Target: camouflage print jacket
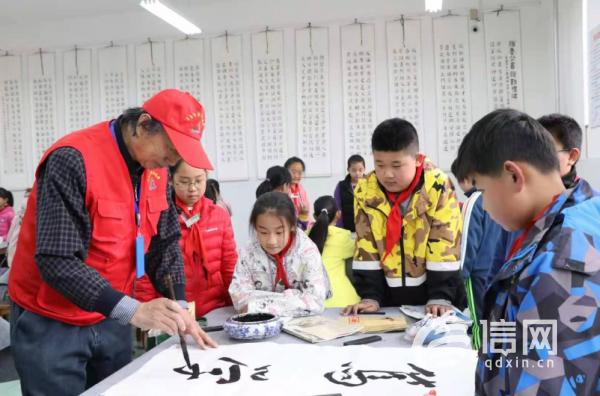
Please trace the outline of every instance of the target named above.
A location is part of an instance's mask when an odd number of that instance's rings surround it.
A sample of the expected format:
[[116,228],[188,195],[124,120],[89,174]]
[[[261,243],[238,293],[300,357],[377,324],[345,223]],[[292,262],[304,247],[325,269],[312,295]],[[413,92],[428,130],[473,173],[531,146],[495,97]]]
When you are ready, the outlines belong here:
[[456,303],[464,293],[459,272],[461,229],[461,215],[454,191],[448,178],[441,170],[429,165],[423,173],[421,180],[406,206],[402,208],[403,216],[402,238],[383,263],[381,261],[385,254],[386,222],[391,209],[389,201],[374,172],[359,182],[355,190],[355,217],[357,244],[353,262],[353,268],[357,291],[361,298],[375,300],[382,306],[421,305],[428,303]]
[[[535,224],[514,256],[502,266],[494,277],[485,298],[484,317],[489,320],[483,324],[483,341],[477,366],[476,383],[477,395],[590,395],[600,393],[600,195],[582,179],[575,187],[564,192]],[[500,321],[505,321],[502,331],[498,331]],[[540,320],[550,321],[544,325]]]

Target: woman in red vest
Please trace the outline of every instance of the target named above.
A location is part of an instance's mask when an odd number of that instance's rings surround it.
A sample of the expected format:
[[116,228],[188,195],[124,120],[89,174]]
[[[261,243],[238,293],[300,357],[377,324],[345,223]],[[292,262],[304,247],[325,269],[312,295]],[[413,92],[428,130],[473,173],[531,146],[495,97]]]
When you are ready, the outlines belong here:
[[[179,214],[179,222],[181,229],[180,245],[184,258],[186,282],[186,296],[188,302],[194,301],[196,317],[202,316],[214,309],[232,304],[228,291],[237,259],[236,246],[230,217],[227,211],[204,196],[207,180],[207,170],[195,168],[181,161],[171,169],[171,173],[175,194],[174,200]],[[136,298],[143,302],[157,297],[157,293],[146,277],[136,283]]]
[[[11,346],[24,395],[77,395],[127,364],[132,356],[131,325],[141,328],[158,328],[170,334],[189,333],[200,346],[217,346],[201,329],[185,309],[185,278],[181,251],[178,244],[180,234],[176,211],[167,190],[167,167],[183,159],[197,167],[210,168],[210,163],[200,144],[201,133],[204,127],[204,109],[189,93],[170,89],[159,92],[144,103],[143,107],[128,109],[119,117],[64,136],[48,149],[38,165],[35,182],[26,208],[9,279],[9,294],[11,298]],[[141,303],[132,296],[134,278],[146,273],[164,297]]]

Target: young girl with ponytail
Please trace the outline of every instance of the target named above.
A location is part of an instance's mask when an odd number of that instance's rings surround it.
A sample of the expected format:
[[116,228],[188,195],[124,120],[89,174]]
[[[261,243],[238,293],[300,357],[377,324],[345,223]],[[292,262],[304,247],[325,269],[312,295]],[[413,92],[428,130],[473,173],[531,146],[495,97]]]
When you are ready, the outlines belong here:
[[317,199],[314,204],[314,213],[316,217],[316,221],[309,233],[309,238],[314,241],[322,255],[322,260],[330,280],[333,296],[325,301],[325,307],[343,307],[358,303],[360,299],[346,273],[346,260],[353,257],[355,248],[355,244],[351,236],[350,231],[334,226],[341,215],[333,196],[322,196]]

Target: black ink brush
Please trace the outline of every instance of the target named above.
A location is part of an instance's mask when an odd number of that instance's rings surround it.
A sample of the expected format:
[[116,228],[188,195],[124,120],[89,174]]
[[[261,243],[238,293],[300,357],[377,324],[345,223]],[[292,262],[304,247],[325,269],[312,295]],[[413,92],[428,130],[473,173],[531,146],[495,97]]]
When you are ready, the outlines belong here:
[[[193,369],[190,361],[188,352],[187,345],[184,334],[178,329],[178,333],[180,341],[180,344],[184,358],[188,368]],[[171,276],[167,274],[166,280],[169,291],[170,297],[173,301],[176,301],[176,298],[172,281]]]

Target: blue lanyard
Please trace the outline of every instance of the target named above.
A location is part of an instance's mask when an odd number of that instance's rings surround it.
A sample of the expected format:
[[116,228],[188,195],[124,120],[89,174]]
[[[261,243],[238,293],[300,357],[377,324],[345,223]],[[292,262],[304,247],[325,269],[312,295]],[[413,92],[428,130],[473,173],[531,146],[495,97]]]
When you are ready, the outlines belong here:
[[[135,240],[135,250],[136,272],[136,276],[139,280],[145,273],[145,246],[144,237],[141,233],[141,222],[139,206],[140,196],[140,183],[138,182],[134,187],[134,204],[135,218],[138,230],[136,239]],[[118,148],[118,139],[117,141],[114,125],[115,121],[110,121],[110,127],[111,133],[114,140]]]
[[[139,205],[140,198],[140,194],[139,183],[134,186],[134,208],[136,223],[139,232],[141,224],[141,219]],[[111,121],[109,125],[110,125],[110,130],[113,138],[118,148],[118,141],[116,137],[116,133],[114,127],[115,121]]]

